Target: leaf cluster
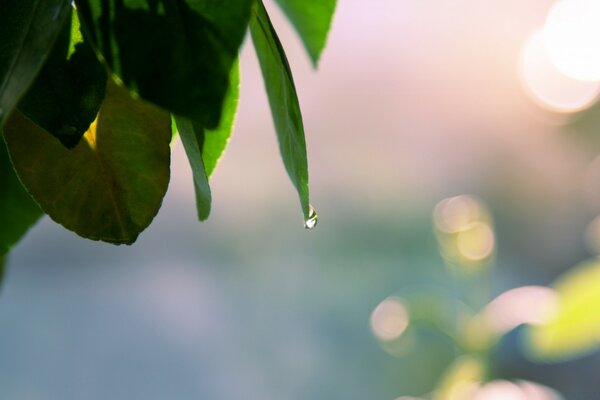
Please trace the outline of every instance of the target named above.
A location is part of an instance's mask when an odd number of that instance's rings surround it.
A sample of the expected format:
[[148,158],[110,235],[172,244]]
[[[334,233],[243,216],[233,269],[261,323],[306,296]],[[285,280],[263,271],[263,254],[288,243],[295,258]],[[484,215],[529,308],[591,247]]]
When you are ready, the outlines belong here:
[[[249,29],[260,64],[285,167],[298,193],[305,221],[311,226],[317,221],[309,201],[307,156],[302,117],[290,66],[262,0],[76,0],[73,4],[67,0],[0,0],[0,127],[5,145],[0,143],[0,258],[44,214],[83,237],[118,244],[132,244],[158,212],[169,183],[170,141],[177,129],[192,169],[199,220],[208,218],[211,206],[209,179],[225,149],[233,128],[239,96],[239,49]],[[335,6],[335,0],[275,0],[301,37],[312,62],[315,67],[325,43]]]

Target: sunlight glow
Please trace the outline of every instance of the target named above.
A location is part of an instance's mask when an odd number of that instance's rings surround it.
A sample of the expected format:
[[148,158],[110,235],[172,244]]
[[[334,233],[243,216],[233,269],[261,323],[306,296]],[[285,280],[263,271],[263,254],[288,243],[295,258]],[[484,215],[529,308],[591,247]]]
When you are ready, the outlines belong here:
[[491,255],[494,249],[495,245],[494,233],[488,224],[481,222],[476,222],[467,229],[460,232],[458,235],[456,244],[461,256],[471,261],[478,261],[483,260]]
[[533,100],[541,107],[551,111],[569,113],[580,111],[592,105],[600,92],[600,82],[576,80],[563,74],[551,61],[544,45],[544,39],[542,31],[537,31],[527,40],[522,49],[520,63],[520,74],[523,85]]
[[372,330],[375,336],[382,341],[391,341],[399,338],[407,328],[409,323],[409,314],[402,300],[397,297],[389,297],[382,301],[374,310],[371,315],[370,321]]
[[481,386],[470,400],[561,400],[562,398],[557,392],[542,385],[526,381],[520,381],[516,383],[503,380],[497,380],[485,384]]
[[472,398],[474,400],[528,400],[525,394],[517,385],[508,381],[498,380],[496,381],[490,382],[480,387]]
[[554,5],[549,14],[543,31],[544,43],[549,58],[553,65],[564,74],[573,79],[585,81],[595,81],[600,80],[600,23],[600,2],[596,0],[561,0]]
[[482,211],[477,200],[470,196],[465,195],[461,195],[442,200],[435,206],[433,217],[436,228],[445,233],[455,233],[467,229],[472,223],[480,218]]
[[558,309],[559,305],[559,298],[557,294],[553,289],[541,286],[525,286],[509,290],[499,295],[487,305],[483,312],[484,318],[494,331],[498,333],[503,333],[513,329],[519,325],[526,323],[539,324],[547,322],[554,316]]
[[444,199],[437,204],[433,213],[433,222],[440,251],[445,260],[451,265],[458,267],[464,272],[471,272],[476,271],[489,264],[487,262],[494,253],[495,247],[495,235],[493,229],[493,220],[486,206],[477,198],[467,195],[461,195]]
[[92,150],[96,150],[96,133],[98,120],[97,116],[96,118],[82,137]]
[[562,396],[561,396],[554,390],[545,386],[535,383],[527,381],[519,381],[518,385],[525,394],[528,400],[562,400]]

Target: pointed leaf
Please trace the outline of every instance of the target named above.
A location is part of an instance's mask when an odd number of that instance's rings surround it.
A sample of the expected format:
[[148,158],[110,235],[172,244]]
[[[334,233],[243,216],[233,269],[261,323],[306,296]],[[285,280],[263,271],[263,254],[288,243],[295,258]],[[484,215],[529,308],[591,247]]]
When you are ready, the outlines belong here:
[[260,64],[279,141],[280,151],[287,171],[298,192],[305,219],[309,220],[311,216],[311,208],[309,202],[308,175],[306,148],[302,118],[296,91],[289,64],[281,44],[262,2],[258,0],[255,4],[250,22],[250,28],[253,41]]
[[169,114],[147,103],[132,98],[128,91],[109,80],[105,99],[97,118],[78,145],[72,150],[66,149],[54,138],[16,111],[6,124],[5,137],[14,166],[25,186],[47,214],[58,223],[86,238],[116,243],[132,244],[140,232],[148,226],[159,209],[169,181],[171,132]]
[[336,5],[336,0],[276,0],[276,1],[295,27],[301,38],[315,68],[325,45]]
[[0,0],[0,128],[4,125],[6,119],[38,73],[51,49],[58,34],[71,8],[69,0]]
[[110,68],[129,88],[148,100],[177,115],[188,118],[209,128],[215,128],[220,120],[221,110],[228,86],[229,74],[246,31],[252,0],[229,0],[224,5],[222,0],[167,0],[153,2],[140,0],[123,0],[112,2],[97,0],[77,0],[76,2],[84,31]]
[[22,186],[12,166],[3,140],[0,140],[0,258],[10,250],[10,249],[42,215],[41,210]]
[[196,197],[196,201],[198,218],[202,221],[206,220],[210,214],[211,204],[211,193],[205,168],[202,157],[201,144],[203,142],[204,130],[202,126],[183,117],[175,117],[178,130],[192,170]]
[[105,93],[107,74],[88,43],[84,42],[79,30],[79,22],[76,13],[72,13],[72,20],[65,24],[49,57],[33,84],[19,104],[18,108],[27,117],[61,141],[66,147],[71,148],[75,146],[94,120],[100,108]]
[[558,296],[558,307],[553,317],[545,323],[537,325],[531,325],[527,331],[526,342],[530,355],[536,358],[551,361],[573,359],[589,353],[600,347],[600,315],[597,311],[600,307],[600,262],[597,258],[573,268],[562,276],[552,285]]
[[201,144],[202,156],[207,176],[211,176],[224,152],[232,133],[236,114],[239,100],[239,88],[240,84],[239,69],[239,63],[236,61],[230,74],[230,85],[225,98],[221,120],[218,127],[212,130],[206,130]]
[[183,117],[172,117],[176,125],[176,129],[179,133],[191,167],[193,175],[196,198],[197,213],[200,221],[205,221],[210,214],[212,198],[208,178],[214,170],[225,149],[231,135],[239,98],[239,64],[237,60],[231,72],[230,85],[225,100],[221,122],[217,128],[213,130],[204,129],[201,125]]

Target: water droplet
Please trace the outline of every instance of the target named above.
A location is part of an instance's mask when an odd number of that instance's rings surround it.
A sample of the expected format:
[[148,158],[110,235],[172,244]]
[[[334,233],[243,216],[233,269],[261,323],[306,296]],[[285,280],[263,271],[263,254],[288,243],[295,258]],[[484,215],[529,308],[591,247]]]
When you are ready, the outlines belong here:
[[305,221],[304,226],[307,229],[313,229],[317,224],[318,220],[318,216],[316,212],[312,206],[309,206],[309,213],[308,217]]

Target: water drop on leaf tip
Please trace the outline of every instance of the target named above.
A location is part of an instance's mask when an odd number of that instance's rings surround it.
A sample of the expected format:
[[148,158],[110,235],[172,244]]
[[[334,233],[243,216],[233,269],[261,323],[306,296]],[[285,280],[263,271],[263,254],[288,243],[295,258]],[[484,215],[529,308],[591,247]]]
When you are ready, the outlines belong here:
[[305,220],[304,227],[309,230],[314,228],[317,224],[318,220],[318,216],[316,212],[312,206],[310,206],[308,218]]

